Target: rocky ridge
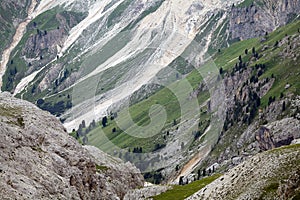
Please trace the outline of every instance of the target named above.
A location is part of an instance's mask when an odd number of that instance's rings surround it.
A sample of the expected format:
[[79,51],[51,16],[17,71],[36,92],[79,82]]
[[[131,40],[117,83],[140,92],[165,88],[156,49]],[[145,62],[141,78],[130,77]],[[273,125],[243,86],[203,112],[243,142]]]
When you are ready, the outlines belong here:
[[300,144],[276,149],[259,154],[235,167],[212,183],[207,186],[188,198],[188,200],[205,199],[298,199],[300,194],[300,189],[299,176],[300,170],[299,166],[300,156],[300,148]]

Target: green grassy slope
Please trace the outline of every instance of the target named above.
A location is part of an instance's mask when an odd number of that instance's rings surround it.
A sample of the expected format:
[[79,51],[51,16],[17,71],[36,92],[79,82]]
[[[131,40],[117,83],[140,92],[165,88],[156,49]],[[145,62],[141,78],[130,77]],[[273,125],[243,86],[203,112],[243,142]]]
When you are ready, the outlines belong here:
[[[67,22],[70,22],[70,16],[73,16],[76,20],[81,21],[85,17],[86,13],[78,13],[71,11],[65,11],[61,8],[57,6],[57,7],[51,9],[43,13],[38,16],[27,25],[26,33],[25,33],[15,49],[12,52],[10,56],[10,61],[7,65],[7,69],[3,77],[3,81],[2,90],[10,91],[16,87],[23,77],[27,75],[26,73],[32,65],[39,69],[42,67],[41,64],[43,62],[36,58],[36,55],[31,55],[32,52],[28,52],[24,51],[25,45],[29,38],[35,35],[44,35],[45,31],[48,32],[56,29],[60,29],[60,23],[57,16],[59,14],[65,18]],[[56,57],[56,55],[50,55],[48,52],[48,48],[44,48],[42,52],[43,60],[47,60],[51,57]],[[24,56],[34,60],[33,63],[28,64],[28,61],[25,61]],[[27,100],[34,102],[35,98],[28,98]],[[31,95],[27,95],[28,96],[32,95],[30,90],[27,92]]]
[[[243,60],[247,62],[249,67],[253,67],[257,64],[266,64],[268,70],[259,78],[264,78],[274,76],[276,77],[275,83],[267,95],[262,98],[262,107],[266,106],[269,96],[279,96],[281,92],[299,94],[300,83],[298,82],[299,69],[298,65],[299,61],[299,57],[285,59],[281,56],[279,56],[280,53],[289,47],[289,45],[283,44],[282,46],[274,48],[275,42],[288,37],[294,37],[299,35],[298,30],[300,23],[300,21],[296,21],[288,25],[279,29],[273,33],[269,34],[265,42],[260,42],[259,38],[252,39],[235,43],[228,48],[224,49],[217,53],[215,55],[213,59],[216,65],[229,73],[238,61],[239,54],[241,55]],[[151,106],[155,104],[163,105],[167,112],[167,123],[165,127],[165,130],[177,128],[173,124],[174,118],[179,123],[180,112],[180,108],[176,97],[166,87],[148,98],[130,107],[131,116],[136,123],[141,126],[145,126],[149,124],[150,120],[148,113]],[[115,144],[123,148],[140,146],[147,151],[151,151],[156,143],[163,143],[164,130],[160,135],[146,139],[137,139],[126,134],[117,127],[114,121],[111,121],[106,128],[102,130],[106,133],[101,135],[102,128],[99,126],[88,134],[89,144],[99,147],[104,148],[105,150],[109,149],[109,145],[107,146],[108,139]],[[200,75],[196,71],[192,71],[186,78],[194,88],[198,87],[202,80]],[[199,95],[199,104],[205,102],[209,97],[209,93],[203,93]],[[252,60],[251,51],[254,46],[260,57],[258,60]],[[286,90],[284,88],[287,82],[293,86]],[[209,68],[210,63],[206,63],[201,69]],[[116,133],[112,133],[113,127],[116,127],[118,131]],[[299,48],[293,50],[295,54],[299,54]],[[248,49],[249,53],[245,55],[245,49]],[[180,81],[176,81],[173,85],[180,83]],[[268,49],[264,49],[267,45]]]
[[169,190],[157,196],[151,197],[155,200],[183,200],[201,189],[215,180],[221,176],[220,174],[216,174],[214,175],[213,175],[191,183],[186,185],[181,186],[179,185],[172,186],[172,189]]
[[[300,50],[294,42],[296,42],[295,38],[299,37],[299,31],[300,21],[297,20],[292,23],[280,28],[267,36],[265,41],[260,42],[260,39],[256,38],[235,43],[226,49],[222,49],[220,53],[216,54],[214,59],[217,66],[222,68],[226,71],[230,72],[230,70],[238,60],[238,56],[241,55],[243,60],[248,62],[249,66],[253,67],[257,64],[265,64],[267,68],[263,75],[259,77],[260,79],[275,77],[275,83],[267,95],[262,98],[262,106],[266,106],[268,98],[271,96],[279,97],[281,92],[285,94],[290,93],[300,95],[300,85],[298,76],[300,72],[299,65],[299,54]],[[251,50],[254,46],[259,55],[259,59],[250,61]],[[288,82],[292,86],[288,89],[284,88]],[[246,48],[250,52],[246,56],[244,51]],[[275,46],[276,42],[280,42],[278,46]],[[286,41],[281,44],[281,41]]]
[[[299,57],[300,53],[298,28],[300,24],[300,21],[298,20],[269,34],[266,38],[266,40],[254,39],[239,42],[226,49],[221,50],[221,53],[215,56],[215,60],[218,66],[224,68],[226,72],[230,74],[232,72],[232,68],[238,60],[238,56],[233,62],[231,60],[233,52],[241,55],[243,60],[248,63],[248,68],[253,68],[256,75],[255,64],[264,64],[266,68],[262,75],[257,79],[264,80],[274,78],[274,83],[266,95],[261,98],[261,105],[257,110],[256,115],[254,118],[254,122],[264,123],[265,122],[258,118],[258,109],[263,110],[268,106],[270,96],[271,97],[277,100],[283,100],[283,98],[293,98],[293,95],[300,95],[300,90],[299,78],[300,72],[299,64],[300,62]],[[238,150],[234,142],[237,135],[240,135],[250,125],[247,123],[235,123],[230,129],[225,132],[221,139],[222,139],[221,143],[215,146],[207,160],[210,160],[209,163],[204,162],[199,168],[202,168],[210,165],[213,160],[217,160],[224,151],[229,148],[238,155]],[[258,60],[249,57],[249,52],[247,56],[243,51],[247,48],[250,53],[253,46],[258,53]],[[287,111],[281,113],[280,118],[292,115],[287,108]],[[290,88],[286,88],[287,83],[290,84]],[[274,46],[278,40],[278,46]]]

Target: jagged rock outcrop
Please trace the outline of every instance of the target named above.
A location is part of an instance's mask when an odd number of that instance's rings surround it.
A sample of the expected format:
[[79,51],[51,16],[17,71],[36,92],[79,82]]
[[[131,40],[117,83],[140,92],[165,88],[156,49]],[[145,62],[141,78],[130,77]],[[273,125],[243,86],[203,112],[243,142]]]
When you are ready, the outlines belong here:
[[300,145],[294,145],[288,147],[276,149],[259,154],[248,160],[240,164],[236,167],[230,170],[225,174],[190,197],[186,199],[190,200],[208,199],[298,199],[300,194],[299,173],[300,167],[299,163],[300,159]]
[[0,160],[0,199],[122,199],[128,190],[143,186],[143,178],[137,169],[129,163],[124,163],[118,159],[112,158],[101,151],[92,147],[83,147],[67,133],[59,121],[48,113],[40,110],[32,104],[12,97],[6,93],[0,93],[0,131],[1,135],[0,140],[0,147],[1,151]]
[[231,13],[229,25],[229,31],[232,39],[238,39],[243,40],[256,37],[265,35],[267,31],[267,34],[279,27],[285,25],[298,15],[300,11],[300,0],[281,0],[277,1],[273,0],[269,1],[261,0],[255,0],[251,6],[245,7],[234,7]]
[[28,58],[36,58],[40,56],[44,56],[43,53],[51,58],[55,58],[57,54],[57,46],[62,46],[66,36],[67,36],[67,32],[63,29],[56,29],[54,30],[48,31],[38,30],[36,34],[33,35],[27,40],[23,50],[22,49],[22,54],[26,56],[28,56]]
[[53,82],[53,81],[58,80],[57,77],[59,77],[60,72],[63,67],[64,66],[60,64],[56,64],[48,70],[48,72],[38,86],[38,90],[41,91],[43,91],[47,89]]
[[[273,122],[261,126],[256,122],[250,125],[243,133],[238,136],[236,135],[232,137],[231,144],[214,160],[212,157],[208,158],[210,164],[216,162],[221,166],[228,169],[233,167],[237,165],[243,161],[248,159],[260,152],[270,150],[279,147],[292,144],[297,142],[300,137],[300,126],[299,120],[292,117],[288,118],[285,118],[281,120],[277,120]],[[219,141],[225,148],[226,142],[225,144],[226,139],[231,137],[227,135],[223,135],[223,138]]]
[[[261,151],[264,151],[290,144],[296,139],[300,138],[300,131],[299,120],[296,116],[299,109],[299,101],[297,96],[289,95],[269,104],[266,108],[260,110],[261,98],[272,88],[275,78],[266,78],[259,80],[259,71],[265,71],[266,65],[256,65],[252,68],[246,67],[252,63],[245,63],[239,61],[231,72],[227,72],[224,77],[224,82],[227,106],[226,117],[223,131],[216,145],[213,149],[211,155],[206,158],[201,164],[206,168],[214,163],[218,163],[222,169],[229,169]],[[282,109],[288,110],[286,114]],[[257,120],[256,114],[260,115]],[[256,73],[253,69],[257,69]]]
[[81,21],[83,17],[75,17],[79,14],[73,13],[66,12],[62,13],[57,13],[52,23],[57,24],[57,26],[53,27],[48,27],[44,30],[39,26],[42,26],[41,22],[33,22],[31,26],[28,27],[29,31],[32,30],[37,31],[30,36],[26,42],[24,47],[22,50],[22,55],[28,58],[35,58],[40,56],[44,56],[44,54],[51,58],[55,58],[58,52],[58,47],[62,47],[65,40],[68,35],[70,30]]
[[262,127],[256,132],[255,136],[256,140],[259,144],[259,148],[263,151],[270,150],[275,148],[275,143],[274,145],[273,137],[269,129],[265,128],[266,127]]
[[300,137],[300,127],[299,120],[294,118],[284,118],[284,119],[273,122],[266,125],[266,127],[267,127],[272,131],[275,147],[279,147],[285,145],[290,145],[293,140],[295,139],[299,139]]

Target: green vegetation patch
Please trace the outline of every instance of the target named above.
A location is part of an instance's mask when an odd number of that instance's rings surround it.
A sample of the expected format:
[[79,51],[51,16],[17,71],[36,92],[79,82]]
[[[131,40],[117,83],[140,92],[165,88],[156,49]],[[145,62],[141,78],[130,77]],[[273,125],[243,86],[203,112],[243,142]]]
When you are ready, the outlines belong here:
[[96,164],[96,169],[98,172],[101,171],[107,171],[109,168],[107,166],[99,165]]
[[207,177],[202,179],[183,186],[177,185],[173,186],[171,190],[166,191],[166,192],[161,194],[157,196],[151,197],[155,200],[182,200],[192,195],[193,194],[206,186],[221,176],[220,174],[216,174],[209,177]]
[[133,0],[126,0],[124,1],[115,8],[112,13],[108,16],[107,21],[107,27],[110,28],[119,17],[121,17],[124,12],[128,7],[132,1]]
[[[298,28],[300,25],[300,21],[298,20],[284,27],[280,28],[272,33],[270,33],[263,45],[267,45],[270,47],[264,51],[265,56],[258,63],[265,63],[267,67],[267,71],[260,77],[261,79],[266,78],[270,78],[274,77],[275,81],[270,91],[262,99],[262,106],[267,106],[270,97],[275,97],[275,99],[280,99],[281,93],[285,94],[292,93],[298,95],[300,94],[300,86],[299,77],[300,69],[298,66],[300,59],[299,55],[300,51],[299,49],[295,49],[291,52],[289,54],[290,57],[278,56],[284,52],[290,51],[290,45],[294,45],[289,42],[280,46],[275,46],[277,42],[299,34],[298,32]],[[284,87],[289,84],[291,88],[286,88]]]
[[4,107],[0,105],[0,110],[1,116],[11,117],[15,117],[21,114],[22,112],[22,110],[17,108],[5,107]]
[[244,0],[243,2],[237,5],[237,7],[248,7],[252,5],[254,5],[252,4],[256,1],[254,0]]
[[263,189],[267,194],[276,192],[279,186],[279,183],[271,183]]
[[300,148],[300,144],[292,144],[294,145],[281,146],[283,147],[273,149],[266,152],[270,154],[275,153],[279,153],[285,150],[296,150]]

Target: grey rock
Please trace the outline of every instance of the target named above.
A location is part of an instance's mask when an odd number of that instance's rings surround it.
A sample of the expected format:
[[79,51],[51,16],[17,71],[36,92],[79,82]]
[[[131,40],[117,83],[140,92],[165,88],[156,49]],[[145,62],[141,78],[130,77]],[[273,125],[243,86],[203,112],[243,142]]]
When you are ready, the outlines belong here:
[[242,161],[242,157],[233,157],[232,159],[232,163],[233,165],[237,165],[241,163]]
[[295,139],[299,139],[300,137],[300,124],[298,119],[290,118],[284,118],[286,119],[279,120],[269,124],[267,124],[267,126],[272,132],[274,136],[273,137],[274,142],[276,147],[279,147],[285,145],[289,145]]
[[141,200],[148,199],[151,197],[156,196],[162,193],[168,191],[166,190],[171,189],[171,186],[163,186],[157,185],[153,185],[151,186],[150,186],[140,189],[131,190],[125,195],[124,200],[137,200],[135,199]]
[[259,148],[263,151],[269,150],[275,148],[275,145],[273,140],[273,136],[270,131],[270,130],[265,127],[261,127],[256,133],[255,136],[257,142],[258,140],[259,146]]
[[1,114],[0,119],[0,147],[1,151],[0,160],[0,199],[122,199],[128,190],[143,186],[143,178],[140,173],[135,167],[128,163],[124,163],[107,155],[101,151],[92,147],[83,147],[67,133],[61,123],[47,112],[42,111],[32,104],[12,97],[6,94],[0,94],[0,110]]
[[[300,150],[299,145],[295,145],[289,148],[282,148],[258,154],[235,167],[230,170],[222,176],[187,199],[189,200],[208,199],[244,199],[242,200],[251,199],[292,199],[292,197],[296,195],[299,188],[299,177],[300,167],[297,163],[299,162]],[[271,186],[273,184],[278,184],[278,188],[275,188],[275,192],[271,192],[267,193],[264,189]]]
[[244,8],[237,7],[233,8],[231,13],[230,20],[229,30],[232,39],[238,39],[243,40],[256,37],[263,36],[267,33],[271,32],[280,26],[286,25],[290,20],[292,20],[291,16],[299,14],[300,10],[300,0],[282,0],[276,1],[272,0],[270,1],[264,1],[263,5],[256,3],[248,7],[242,7]]

